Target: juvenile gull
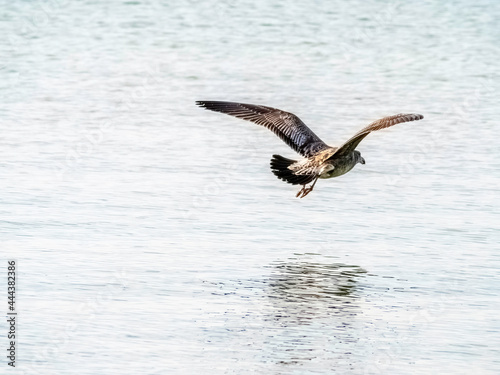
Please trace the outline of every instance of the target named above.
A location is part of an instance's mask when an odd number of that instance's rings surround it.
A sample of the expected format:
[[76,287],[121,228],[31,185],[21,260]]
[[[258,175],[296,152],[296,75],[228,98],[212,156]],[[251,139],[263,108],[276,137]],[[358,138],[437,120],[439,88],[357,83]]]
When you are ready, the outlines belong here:
[[[332,147],[327,145],[314,133],[294,114],[266,106],[220,101],[196,101],[197,105],[206,109],[227,114],[262,125],[271,130],[293,149],[304,157],[298,161],[286,158],[279,155],[273,155],[271,162],[271,170],[278,178],[294,185],[303,185],[302,189],[297,193],[296,197],[303,198],[312,191],[318,178],[326,179],[340,176],[348,172],[358,163],[366,164],[359,151],[355,150],[358,145],[369,133],[401,123],[424,119],[421,114],[399,114],[383,118],[372,123],[361,130],[339,147]],[[311,182],[310,188],[305,186]]]

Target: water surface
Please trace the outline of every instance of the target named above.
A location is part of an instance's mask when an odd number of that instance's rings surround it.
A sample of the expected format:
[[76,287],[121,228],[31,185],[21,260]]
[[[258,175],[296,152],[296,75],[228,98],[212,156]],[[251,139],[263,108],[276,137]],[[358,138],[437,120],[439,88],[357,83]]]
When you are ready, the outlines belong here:
[[[500,280],[498,187],[500,182],[498,139],[498,53],[500,8],[496,1],[458,1],[451,3],[359,2],[288,4],[271,1],[197,3],[188,1],[26,2],[7,4],[0,18],[1,43],[0,84],[0,204],[3,259],[16,258],[19,263],[19,373],[34,374],[262,374],[460,374],[500,372]],[[272,153],[294,158],[295,154],[266,128],[195,107],[194,100],[231,100],[272,106],[294,112],[326,142],[336,146],[374,119],[402,112],[422,113],[426,119],[370,135],[358,148],[368,163],[337,179],[321,181],[306,199],[294,199],[297,189],[278,180],[268,170]]]

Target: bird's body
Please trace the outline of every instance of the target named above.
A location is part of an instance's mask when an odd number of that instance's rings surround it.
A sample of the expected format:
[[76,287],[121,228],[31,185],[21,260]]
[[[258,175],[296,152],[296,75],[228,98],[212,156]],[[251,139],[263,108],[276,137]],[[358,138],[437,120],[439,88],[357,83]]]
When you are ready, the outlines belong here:
[[320,178],[325,179],[340,176],[348,172],[360,161],[359,157],[359,153],[352,152],[344,156],[337,158],[330,158],[335,152],[337,148],[332,148],[324,150],[308,158],[301,159],[293,164],[288,168],[296,174],[311,174],[311,172],[317,174]]
[[[274,154],[271,160],[271,170],[279,178],[294,185],[304,185],[297,195],[303,197],[312,191],[318,178],[326,179],[340,176],[350,171],[358,163],[365,164],[365,160],[361,156],[360,152],[355,150],[358,144],[371,132],[392,126],[400,123],[422,119],[423,115],[413,114],[400,114],[383,118],[374,122],[361,130],[339,147],[330,147],[317,136],[295,115],[270,107],[249,104],[215,101],[197,101],[196,104],[210,110],[227,114],[263,125],[271,130],[293,149],[304,157],[297,161]],[[311,187],[305,186],[312,182]]]

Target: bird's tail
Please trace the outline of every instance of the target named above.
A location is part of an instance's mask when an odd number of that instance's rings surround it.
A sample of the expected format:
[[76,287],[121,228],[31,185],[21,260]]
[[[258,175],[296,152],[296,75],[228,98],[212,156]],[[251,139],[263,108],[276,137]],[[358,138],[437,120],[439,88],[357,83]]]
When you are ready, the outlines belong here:
[[296,185],[304,185],[311,182],[316,177],[313,175],[295,175],[293,171],[287,167],[291,165],[297,161],[290,159],[278,155],[274,155],[270,162],[272,172],[279,178],[291,184]]

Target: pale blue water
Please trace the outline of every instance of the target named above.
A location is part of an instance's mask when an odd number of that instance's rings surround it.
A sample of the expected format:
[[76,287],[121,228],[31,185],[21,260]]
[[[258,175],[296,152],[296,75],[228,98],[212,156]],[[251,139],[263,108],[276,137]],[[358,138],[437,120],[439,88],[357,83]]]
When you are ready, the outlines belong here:
[[[105,1],[4,2],[0,19],[0,200],[3,272],[10,257],[19,261],[19,341],[17,370],[8,368],[4,357],[1,373],[51,374],[500,374],[500,216],[499,212],[500,154],[498,150],[500,6],[497,1],[408,2],[205,2]],[[367,162],[341,178],[319,181],[314,191],[302,201],[294,198],[297,188],[279,181],[268,170],[272,153],[294,158],[296,154],[269,131],[253,124],[195,107],[194,100],[228,100],[267,105],[294,112],[329,144],[338,145],[371,120],[401,112],[422,113],[426,119],[369,135],[358,148]],[[0,325],[0,347],[7,347],[5,318]]]

